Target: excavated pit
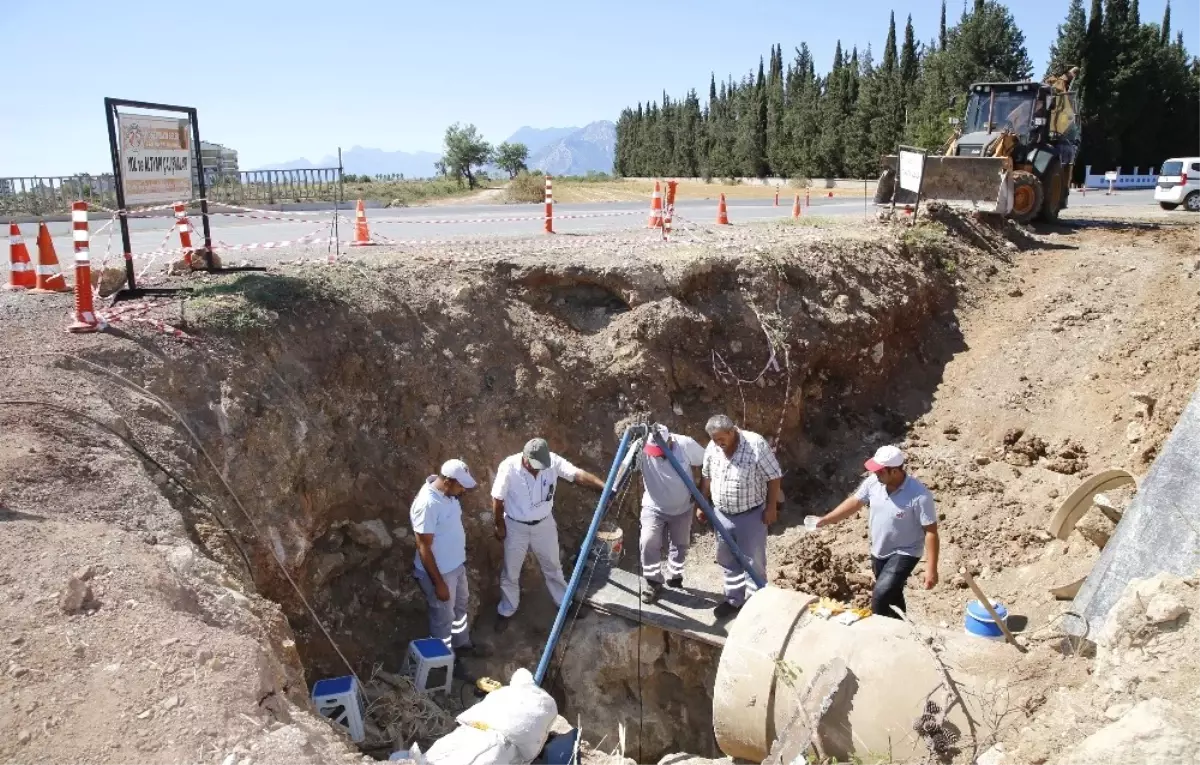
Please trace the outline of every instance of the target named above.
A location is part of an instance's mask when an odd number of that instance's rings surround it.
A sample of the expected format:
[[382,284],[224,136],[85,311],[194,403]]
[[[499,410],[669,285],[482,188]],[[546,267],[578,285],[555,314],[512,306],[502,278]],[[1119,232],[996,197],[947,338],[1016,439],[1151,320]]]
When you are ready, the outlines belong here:
[[[514,668],[535,666],[555,613],[532,561],[523,574],[524,601],[516,625],[501,636],[492,630],[502,549],[492,534],[487,492],[499,461],[537,434],[581,467],[604,476],[624,424],[648,416],[699,437],[710,414],[727,411],[744,426],[777,439],[789,502],[824,498],[849,457],[839,449],[849,434],[897,433],[920,412],[958,338],[951,313],[964,280],[987,278],[1012,248],[1000,233],[969,219],[907,226],[872,224],[853,236],[822,237],[805,233],[739,234],[707,247],[622,252],[599,258],[579,253],[462,259],[450,254],[334,269],[299,266],[283,274],[234,276],[200,289],[191,304],[193,328],[206,337],[204,350],[181,349],[164,359],[147,383],[184,415],[262,532],[221,503],[219,524],[198,519],[190,525],[202,547],[284,607],[309,681],[346,672],[344,665],[279,568],[281,562],[359,673],[378,665],[395,672],[409,640],[427,635],[426,606],[411,575],[414,547],[406,510],[420,483],[446,458],[462,457],[480,480],[481,488],[464,501],[473,630],[495,653],[469,664],[473,671],[507,680]],[[551,673],[551,685],[572,724],[578,719],[588,740],[615,749],[618,722],[628,730],[628,752],[644,763],[676,750],[715,756],[711,701],[718,649],[584,609]],[[772,561],[774,582],[846,599],[864,591],[828,554],[798,551],[794,560]],[[565,566],[572,561],[594,507],[595,494],[564,484],[555,505]],[[897,367],[920,364],[905,411],[878,405]],[[225,495],[219,480],[194,457],[195,479],[211,498]],[[621,520],[627,540],[636,539],[636,513]],[[815,559],[829,575],[801,579]],[[783,527],[799,522],[785,512]]]

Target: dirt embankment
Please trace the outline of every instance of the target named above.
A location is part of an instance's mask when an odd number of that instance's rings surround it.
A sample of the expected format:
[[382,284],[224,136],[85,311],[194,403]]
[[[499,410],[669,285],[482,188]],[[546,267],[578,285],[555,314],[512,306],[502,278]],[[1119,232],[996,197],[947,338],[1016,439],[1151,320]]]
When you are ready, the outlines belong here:
[[[247,507],[253,507],[270,549],[235,517],[228,518],[254,562],[259,590],[284,604],[311,663],[328,670],[336,666],[270,558],[277,555],[337,631],[349,635],[355,660],[387,655],[424,630],[424,609],[410,576],[412,545],[407,529],[407,506],[418,485],[444,458],[463,457],[485,487],[466,502],[472,581],[480,615],[491,613],[501,549],[492,537],[485,491],[500,460],[537,434],[584,468],[603,474],[620,428],[636,416],[652,416],[698,436],[708,415],[723,411],[769,436],[780,435],[780,458],[787,465],[809,465],[823,429],[845,412],[865,407],[917,341],[930,317],[952,307],[956,267],[996,270],[992,260],[1009,256],[992,232],[993,253],[978,250],[932,226],[916,232],[879,225],[854,236],[790,242],[745,234],[719,246],[652,250],[635,261],[613,252],[566,260],[535,255],[469,260],[440,257],[337,271],[309,269],[267,277],[248,277],[199,302],[197,325],[221,336],[171,360],[156,386],[188,418]],[[561,493],[558,515],[565,551],[574,550],[595,498],[570,486]]]
[[[186,306],[194,346],[139,332],[67,338],[58,328],[63,305],[0,302],[18,320],[12,338],[29,362],[0,372],[7,389],[93,412],[168,468],[189,488],[185,492],[112,436],[54,410],[4,408],[0,421],[26,439],[0,463],[8,506],[23,515],[6,524],[32,557],[45,553],[50,581],[90,562],[114,568],[100,547],[79,558],[47,552],[51,542],[18,532],[43,514],[60,523],[98,522],[141,541],[152,553],[120,588],[98,594],[101,615],[115,601],[158,602],[138,593],[185,540],[226,567],[214,600],[278,602],[291,627],[268,639],[269,607],[247,624],[259,646],[279,644],[262,661],[299,672],[284,643],[292,639],[310,680],[345,670],[289,581],[289,576],[359,672],[377,662],[398,665],[405,641],[426,633],[425,608],[410,575],[413,553],[406,508],[419,485],[445,458],[463,457],[483,484],[465,503],[476,631],[489,636],[501,547],[492,537],[486,492],[498,461],[538,434],[582,467],[603,474],[623,424],[647,415],[699,437],[706,417],[721,411],[777,441],[790,508],[827,502],[843,489],[865,445],[925,433],[944,372],[965,346],[954,308],[1009,267],[1019,250],[1045,246],[1017,228],[994,229],[948,215],[913,229],[873,222],[836,233],[784,226],[709,233],[704,242],[652,244],[632,235],[504,244],[505,252],[462,250],[452,245],[327,268],[295,265],[273,274],[223,278],[206,284]],[[835,597],[863,596],[861,539],[851,530],[831,550],[811,539],[797,547],[794,527],[772,539],[772,562],[795,568],[795,583]],[[1003,446],[1018,460],[1076,462],[1096,452],[1080,435],[1025,428],[1028,435]],[[565,559],[576,548],[596,497],[565,485],[556,504]],[[677,658],[645,655],[677,684],[649,689],[650,696],[688,710],[701,683]],[[505,637],[495,664],[530,664],[545,638],[546,624],[531,622]],[[78,354],[159,395],[189,425],[195,441],[165,408],[87,364],[40,352]],[[537,574],[526,582],[526,615],[545,621],[547,599]],[[597,703],[628,702],[629,686],[608,677]],[[935,465],[944,453],[912,444],[920,465]],[[562,674],[580,688],[596,678],[567,666]],[[227,634],[235,618],[197,616]],[[12,622],[21,599],[9,597],[0,616]],[[624,657],[632,637],[619,635],[610,654]],[[251,734],[242,730],[221,739],[231,749]],[[295,682],[270,686],[276,696],[297,692]],[[200,723],[185,744],[196,745],[208,732]],[[128,725],[144,723],[131,701]],[[291,711],[283,727],[310,719]],[[335,757],[309,745],[307,757]]]

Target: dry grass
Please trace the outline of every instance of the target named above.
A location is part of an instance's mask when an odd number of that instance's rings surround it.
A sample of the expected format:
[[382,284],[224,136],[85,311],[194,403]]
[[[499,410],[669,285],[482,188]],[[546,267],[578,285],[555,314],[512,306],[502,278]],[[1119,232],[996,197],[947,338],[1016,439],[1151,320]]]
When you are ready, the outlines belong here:
[[[554,179],[554,198],[557,203],[575,203],[629,201],[649,201],[653,190],[653,181],[636,180],[578,181],[571,179]],[[698,179],[678,181],[676,200],[715,200],[723,192],[728,199],[774,199],[777,187],[740,184],[730,184],[715,178],[710,184]],[[805,192],[791,185],[784,185],[778,188],[780,205],[791,204],[794,194]],[[832,189],[834,196],[860,198],[864,195],[860,189]],[[830,190],[814,188],[809,193],[814,197],[828,194]],[[874,183],[867,182],[868,193],[874,194]]]

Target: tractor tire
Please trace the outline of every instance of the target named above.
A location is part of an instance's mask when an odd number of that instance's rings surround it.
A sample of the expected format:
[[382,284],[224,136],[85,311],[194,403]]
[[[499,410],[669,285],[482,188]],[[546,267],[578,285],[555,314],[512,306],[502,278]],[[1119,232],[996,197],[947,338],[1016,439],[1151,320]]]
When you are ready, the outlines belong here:
[[1038,220],[1049,223],[1057,222],[1060,210],[1064,207],[1066,183],[1060,162],[1055,158],[1048,166],[1042,180],[1043,192],[1043,201],[1037,217]]
[[1013,175],[1014,185],[1012,210],[1009,217],[1019,223],[1026,224],[1033,220],[1042,208],[1044,192],[1041,182],[1031,173],[1027,171],[1015,171]]
[[873,200],[876,205],[886,204],[892,201],[895,193],[896,185],[896,180],[894,171],[890,168],[885,168],[879,179]]

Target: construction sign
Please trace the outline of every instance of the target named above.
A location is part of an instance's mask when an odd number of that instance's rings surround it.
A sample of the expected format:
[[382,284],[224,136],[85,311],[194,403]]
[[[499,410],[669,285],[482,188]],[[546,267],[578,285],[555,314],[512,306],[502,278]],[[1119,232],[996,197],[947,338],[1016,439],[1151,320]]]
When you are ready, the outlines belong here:
[[121,167],[120,172],[126,205],[138,205],[189,200],[192,195],[192,146],[190,121],[184,118],[154,117],[124,113],[118,113],[119,142]]

